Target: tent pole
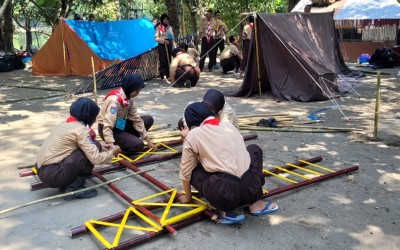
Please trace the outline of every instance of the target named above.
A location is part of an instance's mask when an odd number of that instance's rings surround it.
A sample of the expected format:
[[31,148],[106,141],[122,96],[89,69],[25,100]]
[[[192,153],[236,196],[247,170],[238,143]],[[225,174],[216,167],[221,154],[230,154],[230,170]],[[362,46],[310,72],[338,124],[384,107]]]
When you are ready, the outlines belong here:
[[261,97],[262,93],[261,88],[260,71],[259,51],[258,37],[257,32],[257,17],[256,15],[254,22],[255,35],[256,51],[256,57],[257,63],[256,61],[257,67],[257,78],[259,90],[259,94]]
[[379,111],[380,93],[381,76],[381,72],[379,70],[377,73],[377,83],[376,98],[375,109],[374,126],[373,139],[378,139],[378,129]]
[[93,76],[93,90],[95,102],[97,105],[97,87],[96,78],[95,69],[94,60],[92,56],[91,59],[92,70]]
[[66,59],[65,47],[64,38],[64,19],[61,19],[61,28],[62,42],[63,52],[64,68],[65,75],[66,77],[68,76],[67,72]]

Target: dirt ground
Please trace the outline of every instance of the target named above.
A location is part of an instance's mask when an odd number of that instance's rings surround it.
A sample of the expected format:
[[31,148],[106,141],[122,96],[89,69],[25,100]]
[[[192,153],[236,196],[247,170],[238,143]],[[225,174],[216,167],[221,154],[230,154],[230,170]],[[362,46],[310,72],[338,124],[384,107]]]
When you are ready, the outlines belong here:
[[[350,133],[313,133],[257,131],[258,139],[246,143],[257,143],[264,150],[264,167],[269,168],[298,160],[321,156],[324,160],[319,164],[338,170],[357,165],[359,170],[353,173],[354,183],[348,183],[348,176],[342,176],[270,198],[279,205],[280,211],[273,215],[254,217],[246,213],[246,220],[242,225],[230,226],[218,225],[208,219],[179,230],[175,237],[165,236],[139,246],[143,249],[299,249],[400,249],[400,131],[400,83],[396,77],[398,69],[387,70],[390,75],[384,75],[382,82],[383,91],[380,106],[379,140],[372,140],[375,100],[376,77],[372,74],[351,83],[357,92],[336,99],[348,121],[338,109],[329,109],[323,114],[324,126],[357,128],[364,130]],[[39,180],[32,176],[21,178],[17,166],[33,164],[40,146],[52,128],[61,123],[69,116],[69,107],[73,100],[65,100],[64,95],[80,83],[83,78],[71,77],[34,77],[27,70],[0,74],[0,160],[1,164],[0,185],[0,210],[58,194],[58,190],[48,188],[30,192],[30,184]],[[103,247],[91,234],[72,239],[69,235],[69,229],[79,226],[89,219],[98,219],[124,210],[128,205],[106,187],[98,188],[99,194],[95,199],[67,201],[56,199],[20,209],[0,216],[0,249],[14,250],[31,249],[97,249]],[[201,98],[208,88],[215,88],[223,91],[236,90],[242,83],[231,75],[207,72],[202,75],[198,87],[187,89],[168,88],[156,80],[147,82],[147,86],[136,100],[140,113],[153,115],[157,124],[169,123],[175,126],[187,103]],[[314,110],[334,105],[329,101],[301,103],[297,102],[275,102],[270,93],[246,99],[227,97],[227,101],[239,116],[260,113],[288,113],[298,122],[307,120],[306,116]],[[182,188],[178,175],[180,158],[141,167],[145,169],[157,168],[150,174],[171,187]],[[133,177],[115,183],[134,200],[155,193],[157,189],[138,177]],[[268,178],[264,187],[269,189],[285,184],[278,179]],[[109,179],[129,174],[128,170],[105,175]],[[87,187],[101,182],[96,178],[88,180]],[[134,232],[126,232],[123,239],[127,239]],[[107,90],[98,92],[103,98]]]

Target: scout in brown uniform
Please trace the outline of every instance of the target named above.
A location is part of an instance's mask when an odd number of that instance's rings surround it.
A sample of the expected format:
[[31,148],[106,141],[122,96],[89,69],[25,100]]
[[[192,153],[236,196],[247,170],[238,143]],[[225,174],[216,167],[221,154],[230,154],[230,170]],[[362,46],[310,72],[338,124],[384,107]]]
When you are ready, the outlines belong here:
[[104,102],[101,108],[100,113],[97,119],[99,134],[104,141],[108,144],[115,144],[120,146],[123,151],[133,152],[141,150],[144,146],[143,140],[146,140],[149,147],[155,148],[155,145],[151,141],[147,135],[147,131],[152,125],[154,121],[152,116],[147,115],[143,116],[139,116],[133,100],[145,86],[142,77],[136,74],[125,75],[122,81],[122,87],[112,91],[106,95]]
[[254,20],[254,16],[250,15],[248,18],[248,24],[244,26],[242,34],[243,46],[243,58],[242,63],[240,68],[241,72],[240,71],[240,76],[243,77],[247,63],[248,54],[249,50],[251,36]]
[[[225,47],[225,36],[228,32],[228,29],[226,25],[221,19],[221,13],[220,11],[216,11],[214,15],[215,15],[216,23],[215,37],[214,37],[216,48],[215,46],[214,52],[215,54],[214,59],[216,60],[218,51],[219,48],[221,54]],[[214,69],[216,65],[216,61],[214,63]]]
[[185,118],[190,130],[185,136],[182,153],[182,158],[180,166],[180,177],[186,194],[180,197],[180,202],[185,203],[190,202],[192,198],[191,193],[191,185],[199,191],[200,196],[205,197],[211,204],[219,210],[219,223],[226,224],[234,224],[244,222],[244,214],[236,215],[229,211],[249,204],[249,210],[252,215],[261,215],[276,212],[279,207],[274,203],[259,200],[262,195],[262,187],[265,183],[264,176],[262,169],[263,153],[260,147],[253,144],[246,147],[242,136],[236,128],[230,123],[226,121],[219,121],[219,119],[214,117],[212,112],[201,102],[189,104],[185,111]]
[[[202,101],[213,113],[220,121],[227,121],[234,125],[239,131],[239,126],[237,117],[233,109],[225,100],[223,93],[215,89],[209,89],[205,94]],[[189,129],[184,118],[181,118],[178,122],[178,129],[182,131],[182,130],[186,130],[185,135],[189,130]]]
[[[84,187],[86,176],[90,175],[94,165],[107,163],[111,163],[112,157],[120,152],[120,148],[118,146],[107,152],[111,148],[106,145],[102,147],[98,142],[91,139],[89,133],[89,128],[95,121],[96,117],[99,112],[99,107],[91,100],[87,98],[80,98],[70,106],[70,116],[65,123],[55,128],[41,146],[36,162],[36,166],[39,179],[45,184],[50,187],[55,188],[65,189],[65,193],[75,191]],[[66,200],[91,198],[97,195],[97,190],[90,190],[79,194],[75,194],[64,198]]]
[[238,41],[234,36],[230,36],[229,39],[230,45],[226,47],[223,51],[220,56],[220,65],[222,66],[223,74],[226,74],[228,71],[235,70],[236,74],[238,72],[242,59],[242,57],[238,48],[237,49]]
[[184,87],[186,81],[186,87],[195,87],[199,79],[200,73],[200,69],[194,59],[189,54],[185,53],[179,48],[172,49],[172,55],[174,58],[171,63],[170,68],[170,74],[171,82],[174,83],[173,87]]
[[208,68],[210,72],[212,71],[214,63],[215,63],[215,54],[213,46],[214,46],[214,39],[216,24],[216,20],[212,18],[212,10],[208,9],[205,13],[205,18],[202,19],[200,23],[199,32],[199,41],[201,44],[201,53],[199,65],[199,66],[202,72],[204,67],[204,66],[207,53],[208,53],[209,59]]
[[177,46],[183,50],[183,52],[189,54],[191,56],[192,56],[196,63],[198,63],[200,59],[200,55],[198,51],[196,49],[192,48],[190,48],[187,44],[183,43],[181,43]]
[[173,43],[174,36],[172,28],[169,24],[169,18],[167,14],[162,14],[160,18],[160,22],[155,27],[155,41],[158,42],[159,64],[159,74],[162,80],[164,80],[169,77],[169,72],[168,70],[171,59],[171,54]]

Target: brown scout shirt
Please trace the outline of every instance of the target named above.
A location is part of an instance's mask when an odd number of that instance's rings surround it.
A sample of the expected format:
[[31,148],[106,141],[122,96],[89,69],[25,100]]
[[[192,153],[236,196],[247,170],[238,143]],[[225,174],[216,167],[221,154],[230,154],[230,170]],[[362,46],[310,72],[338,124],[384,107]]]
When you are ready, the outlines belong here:
[[175,77],[176,69],[179,67],[186,66],[184,65],[189,65],[196,68],[197,64],[193,57],[186,53],[180,53],[182,54],[178,54],[171,62],[170,67],[170,74],[171,82],[175,82]]
[[250,40],[251,38],[252,29],[249,24],[248,24],[244,26],[242,33],[242,40]]
[[[142,119],[139,115],[133,101],[133,97],[129,99],[129,105],[127,106],[122,105],[118,100],[118,97],[115,95],[110,95],[104,102],[100,110],[100,112],[97,118],[97,122],[104,125],[103,131],[104,139],[106,143],[114,143],[113,130],[116,125],[117,117],[119,118],[131,120],[133,122],[133,126],[139,133],[141,138],[144,139],[148,136]],[[127,98],[124,92],[121,87],[120,92],[122,98]]]
[[193,57],[196,62],[199,62],[200,58],[200,54],[199,53],[196,49],[192,48],[188,48],[187,52],[186,53]]
[[112,151],[100,152],[89,136],[89,130],[85,126],[85,125],[79,122],[71,122],[62,124],[54,129],[41,146],[36,162],[39,168],[44,165],[55,164],[60,162],[70,155],[74,151],[79,148],[83,151],[86,156],[93,165],[108,163],[110,163],[113,157]]
[[238,49],[235,45],[231,44],[229,46],[225,47],[220,56],[220,60],[228,59],[232,57],[232,56],[236,56],[240,53]]
[[216,24],[217,26],[216,20],[213,18],[208,19],[203,17],[200,23],[199,32],[199,39],[201,39],[206,36],[208,27],[209,24],[210,26],[210,37],[213,37],[215,34]]
[[221,39],[225,37],[225,36],[228,32],[228,28],[225,23],[221,20],[216,18],[216,29],[214,38],[217,39]]
[[169,39],[168,38],[168,34],[171,34],[173,38],[173,31],[171,26],[167,26],[166,31],[162,32],[161,30],[160,32],[160,26],[162,25],[158,25],[155,30],[155,41],[159,43],[164,44],[165,40]]
[[180,166],[180,179],[183,180],[190,181],[192,172],[196,168],[198,161],[199,161],[207,172],[222,172],[231,174],[240,178],[249,168],[250,164],[250,156],[247,150],[242,136],[238,130],[229,122],[222,120],[218,126],[208,124],[195,128],[190,131],[184,141],[182,153],[182,158]]

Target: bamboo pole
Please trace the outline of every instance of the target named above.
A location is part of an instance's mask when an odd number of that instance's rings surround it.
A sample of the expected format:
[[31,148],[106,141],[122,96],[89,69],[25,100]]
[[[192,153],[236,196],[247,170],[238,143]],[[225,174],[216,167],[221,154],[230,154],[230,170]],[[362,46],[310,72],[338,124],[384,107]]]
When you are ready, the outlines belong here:
[[93,73],[93,90],[95,102],[97,105],[97,88],[96,75],[95,70],[94,59],[95,58],[91,57],[92,75]]
[[263,113],[259,114],[245,115],[237,116],[238,119],[243,118],[258,117],[262,117],[260,118],[268,116],[270,117],[283,116],[291,117],[290,116],[290,115],[285,113]]
[[65,50],[64,33],[64,24],[65,20],[63,18],[61,21],[61,30],[62,42],[63,54],[64,70],[66,78],[68,76],[67,71],[66,54]]
[[379,111],[380,93],[381,76],[381,72],[379,70],[377,73],[377,83],[376,98],[375,109],[374,126],[373,138],[376,139],[378,138],[378,129]]
[[151,132],[165,129],[171,127],[171,124],[159,124],[161,125],[156,125],[151,127],[148,132]]
[[347,132],[351,132],[351,130],[342,130],[322,129],[312,129],[288,128],[282,128],[256,127],[240,127],[241,130],[249,130],[264,131],[283,132],[298,132],[317,133],[330,133]]
[[29,206],[43,202],[59,198],[62,198],[76,194],[82,193],[96,188],[101,187],[120,180],[137,175],[138,175],[155,170],[154,168],[152,169],[146,170],[142,170],[142,171],[130,174],[120,177],[115,178],[106,182],[99,184],[86,188],[71,192],[53,196],[30,202],[16,206],[0,211],[0,215],[25,207]]
[[257,30],[257,23],[258,23],[257,19],[258,19],[256,15],[256,18],[254,18],[255,39],[256,47],[256,53],[257,63],[256,61],[257,67],[257,77],[259,90],[259,94],[260,96],[262,95],[261,86],[260,66],[259,51],[258,37]]

